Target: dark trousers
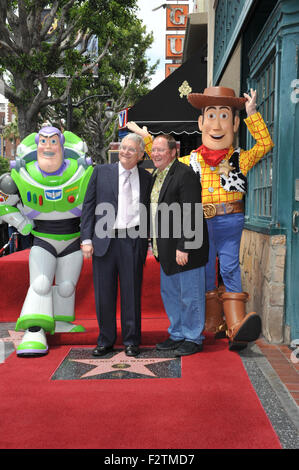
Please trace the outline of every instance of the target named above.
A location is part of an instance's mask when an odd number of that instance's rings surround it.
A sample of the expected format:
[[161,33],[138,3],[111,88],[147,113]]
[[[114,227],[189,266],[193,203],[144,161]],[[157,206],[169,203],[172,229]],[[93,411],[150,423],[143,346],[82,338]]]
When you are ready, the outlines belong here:
[[111,239],[109,249],[103,257],[93,256],[93,273],[95,296],[96,310],[100,333],[97,342],[99,346],[110,346],[115,343],[117,333],[116,316],[118,285],[118,278],[120,287],[121,323],[123,345],[128,345],[132,344],[137,346],[140,344],[141,332],[141,292],[143,265],[140,255],[140,240],[127,237]]

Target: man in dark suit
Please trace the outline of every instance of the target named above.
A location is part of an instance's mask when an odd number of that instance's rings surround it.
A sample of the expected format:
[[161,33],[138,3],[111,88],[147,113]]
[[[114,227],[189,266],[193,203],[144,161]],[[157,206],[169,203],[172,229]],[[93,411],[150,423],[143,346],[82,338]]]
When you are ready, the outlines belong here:
[[135,134],[128,134],[121,143],[119,153],[119,162],[113,164],[97,165],[94,169],[86,193],[82,210],[81,227],[82,252],[86,258],[93,257],[93,270],[96,310],[100,331],[96,348],[92,351],[94,356],[102,356],[113,350],[113,346],[116,340],[116,314],[118,283],[118,276],[120,281],[122,339],[125,346],[125,351],[128,356],[135,356],[139,354],[139,348],[141,333],[141,290],[143,267],[146,258],[148,243],[147,230],[140,230],[140,224],[145,221],[142,216],[140,210],[149,206],[150,187],[152,178],[147,171],[137,166],[138,161],[142,159],[144,152],[143,138]]
[[202,350],[203,332],[205,321],[205,272],[204,267],[208,260],[208,235],[206,222],[203,216],[201,204],[201,187],[199,179],[192,169],[177,160],[176,155],[176,142],[172,136],[162,135],[154,140],[152,148],[152,159],[157,169],[151,192],[152,219],[153,223],[152,234],[153,253],[160,262],[161,284],[161,295],[170,323],[168,331],[171,337],[156,346],[158,350],[173,350],[176,356],[183,356],[193,354]]

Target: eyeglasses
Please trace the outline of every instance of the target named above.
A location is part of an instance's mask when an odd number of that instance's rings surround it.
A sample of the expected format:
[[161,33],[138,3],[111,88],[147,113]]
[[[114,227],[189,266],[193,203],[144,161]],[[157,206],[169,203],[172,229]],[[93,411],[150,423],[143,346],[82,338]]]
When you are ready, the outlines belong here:
[[137,152],[137,150],[132,147],[128,147],[124,146],[121,145],[119,149],[120,150],[125,151],[123,152],[128,152],[129,154],[133,154]]
[[152,148],[152,153],[159,153],[159,154],[167,152],[169,149],[167,148],[164,149],[160,148]]

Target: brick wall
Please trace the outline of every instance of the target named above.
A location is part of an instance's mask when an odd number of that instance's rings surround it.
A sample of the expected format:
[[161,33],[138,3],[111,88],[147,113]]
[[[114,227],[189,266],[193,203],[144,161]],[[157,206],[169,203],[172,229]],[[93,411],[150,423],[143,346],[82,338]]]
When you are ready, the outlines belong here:
[[285,289],[284,277],[286,250],[286,238],[282,235],[275,235],[271,236],[247,230],[243,230],[240,251],[240,261],[242,277],[242,284],[243,290],[248,292],[250,297],[247,307],[247,312],[255,311],[262,317],[262,332],[267,341],[274,343],[280,343],[284,341],[284,311]]

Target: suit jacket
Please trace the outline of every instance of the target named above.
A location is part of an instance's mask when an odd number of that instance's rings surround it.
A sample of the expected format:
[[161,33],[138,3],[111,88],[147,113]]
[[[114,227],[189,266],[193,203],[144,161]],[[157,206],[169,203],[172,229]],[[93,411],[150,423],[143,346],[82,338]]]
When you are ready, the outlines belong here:
[[[201,203],[201,186],[199,178],[192,169],[179,161],[175,160],[168,173],[163,183],[159,196],[158,205],[165,203],[168,207],[173,203],[178,203],[182,210],[184,203],[189,203],[190,212],[188,220],[183,218],[181,211],[181,225],[179,233],[177,231],[179,218],[174,224],[174,211],[169,211],[169,216],[162,210],[163,216],[158,212],[156,216],[157,242],[159,260],[164,272],[169,275],[203,266],[207,263],[209,251],[208,234],[206,221],[201,211],[200,219],[196,217],[195,211],[197,210],[197,217],[199,208],[194,204]],[[202,228],[202,244],[200,247],[188,248],[186,243],[194,240],[186,230],[186,224],[192,230],[196,230],[197,236],[200,236],[199,232]],[[176,263],[176,249],[189,253],[188,262],[185,266],[181,266]],[[169,227],[169,237],[162,228],[168,219]],[[194,224],[197,219],[197,225]]]
[[[96,165],[88,185],[82,209],[81,224],[81,240],[91,239],[93,244],[95,256],[103,256],[107,251],[109,247],[111,239],[111,234],[117,214],[118,206],[118,185],[119,175],[118,162],[113,164]],[[149,210],[150,194],[150,190],[152,178],[149,172],[143,169],[138,167],[140,186],[140,202]],[[148,240],[146,236],[145,238],[138,238],[137,243],[139,243],[141,260],[145,262],[148,244]],[[105,235],[101,235],[104,229]],[[107,207],[107,212],[104,208]]]

